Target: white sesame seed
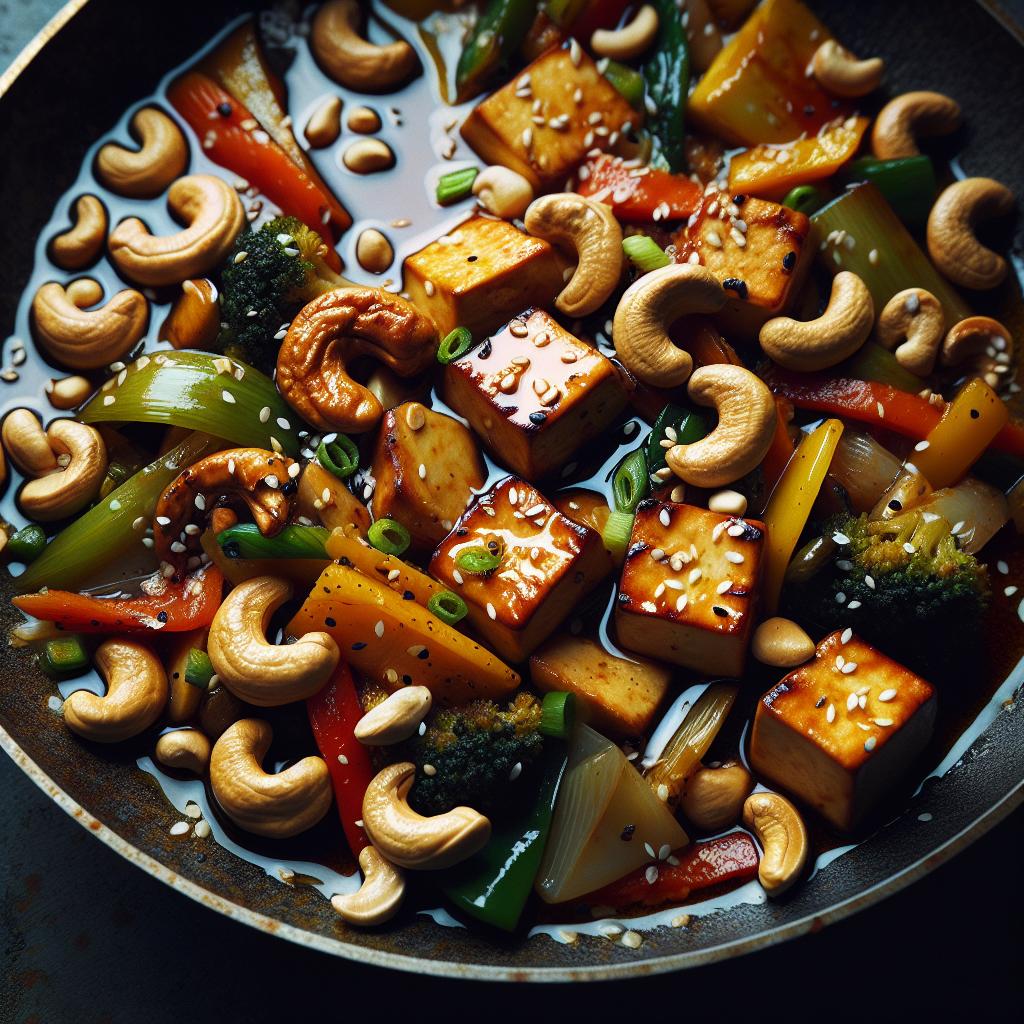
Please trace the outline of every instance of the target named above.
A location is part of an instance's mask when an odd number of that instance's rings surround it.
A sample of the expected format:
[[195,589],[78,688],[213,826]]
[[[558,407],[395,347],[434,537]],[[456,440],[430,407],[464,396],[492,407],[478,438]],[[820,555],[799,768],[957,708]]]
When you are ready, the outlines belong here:
[[833,542],[841,546],[850,545],[850,538],[846,535],[840,532],[835,532],[832,537]]
[[835,719],[836,715],[835,707],[833,704],[829,704],[826,710],[826,719],[828,723],[833,723]]
[[277,476],[272,473],[264,478],[263,483],[272,489],[275,489],[279,487],[280,482]]
[[670,515],[667,509],[663,508],[659,514],[659,520],[664,527],[669,527],[671,522]]
[[883,690],[878,696],[878,700],[881,702],[891,702],[897,695],[897,690],[893,688]]
[[632,949],[638,949],[642,944],[643,940],[641,934],[631,930],[624,933],[621,940],[622,945]]
[[852,638],[853,634],[852,628],[848,627],[842,632],[840,639],[842,644],[848,644]]
[[876,745],[877,741],[876,737],[872,736],[865,741],[864,746],[865,751],[869,752],[873,751]]
[[496,620],[496,611],[494,606],[490,601],[486,605],[486,611],[488,615],[491,620]]
[[852,693],[847,697],[846,708],[849,713],[858,707],[858,698],[855,693]]
[[1007,562],[1003,560],[999,560],[996,564],[997,571],[1003,575],[1008,575],[1009,569]]
[[659,876],[659,872],[657,866],[653,865],[648,865],[645,871],[645,878],[648,884],[653,885],[657,880]]
[[514,781],[519,778],[522,773],[523,768],[521,762],[516,762],[509,774],[509,781]]
[[845,674],[852,674],[857,668],[857,662],[848,662],[842,667],[841,671]]
[[375,625],[374,630],[375,634],[378,638],[382,638],[384,634],[385,628],[383,620],[379,620]]
[[156,519],[157,524],[161,526],[165,526],[169,525],[171,521],[169,517],[163,516],[157,516]]
[[726,560],[734,564],[742,564],[745,560],[743,554],[733,551],[726,551],[725,556]]
[[270,407],[264,406],[260,411],[259,415],[259,419],[261,423],[268,423],[271,413]]
[[169,831],[170,835],[177,837],[187,834],[190,830],[191,826],[187,821],[179,821],[172,825]]
[[425,479],[427,474],[427,470],[425,464],[421,463],[418,468],[418,475],[421,480]]
[[700,580],[703,574],[701,568],[695,568],[689,573],[688,580],[690,584],[694,584]]

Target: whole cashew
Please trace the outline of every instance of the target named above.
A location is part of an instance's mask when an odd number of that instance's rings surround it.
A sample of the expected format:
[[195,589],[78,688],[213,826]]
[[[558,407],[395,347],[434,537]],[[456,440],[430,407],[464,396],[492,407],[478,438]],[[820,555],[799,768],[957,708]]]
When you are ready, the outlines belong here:
[[432,363],[439,339],[432,321],[403,298],[369,287],[338,288],[309,302],[293,319],[278,354],[276,383],[281,394],[300,415],[322,431],[366,432],[374,427],[384,411],[380,401],[367,388],[353,381],[347,370],[347,363],[358,355],[372,356],[405,378],[418,375]]
[[533,186],[523,175],[502,165],[490,165],[479,173],[473,182],[472,191],[483,209],[494,216],[509,220],[523,217],[534,198]]
[[19,500],[25,513],[40,522],[51,522],[71,516],[89,504],[98,494],[107,470],[108,461],[105,444],[99,432],[92,427],[71,419],[57,419],[49,427],[46,435],[52,449],[59,456],[69,456],[66,467],[27,482],[22,489]]
[[629,23],[616,30],[600,29],[593,32],[591,39],[591,49],[596,54],[619,61],[628,61],[640,56],[649,48],[656,38],[659,26],[658,12],[651,5],[645,4],[636,13]]
[[64,378],[50,380],[46,386],[46,392],[51,405],[55,408],[61,410],[75,409],[82,405],[87,400],[94,390],[90,381],[82,376],[70,376]]
[[1005,217],[1013,211],[1014,195],[1006,186],[991,178],[968,178],[953,183],[942,191],[932,207],[927,224],[927,244],[930,257],[942,274],[957,285],[979,290],[995,288],[1005,279],[1008,268],[1006,260],[979,242],[974,232],[976,222]]
[[719,281],[705,268],[688,264],[671,264],[642,276],[626,290],[619,302],[613,319],[613,336],[616,352],[622,363],[641,381],[659,387],[673,387],[686,381],[692,370],[692,359],[689,353],[673,344],[667,332],[672,323],[684,315],[695,313],[711,314],[720,311],[726,300],[726,294]]
[[242,700],[259,707],[271,707],[302,700],[314,694],[324,686],[338,664],[341,652],[332,637],[324,632],[309,632],[292,644],[275,645],[268,642],[265,634],[271,616],[293,593],[292,585],[286,580],[266,576],[249,579],[235,586],[219,607],[211,624],[208,642],[208,653],[220,683]]
[[729,763],[717,768],[702,767],[687,779],[685,790],[678,805],[689,821],[702,830],[715,833],[735,824],[740,820],[744,802],[753,787],[754,780],[744,766],[738,763]]
[[307,756],[278,774],[268,774],[262,770],[262,761],[271,745],[273,730],[266,721],[255,719],[243,719],[231,725],[214,743],[210,764],[211,788],[222,809],[237,826],[251,833],[272,838],[287,838],[298,834],[317,824],[331,807],[332,793],[329,770],[321,757]]
[[305,137],[310,146],[317,149],[325,148],[333,144],[340,134],[341,127],[340,122],[343,103],[340,97],[334,95],[325,98],[318,106],[308,120],[304,130]]
[[927,376],[932,372],[939,351],[942,345],[945,331],[945,314],[942,304],[933,294],[922,288],[909,288],[897,293],[889,300],[879,316],[877,328],[878,339],[885,348],[895,351],[897,361],[907,370],[920,376]]
[[180,283],[189,278],[200,277],[218,267],[224,260],[236,237],[247,224],[245,210],[235,189],[219,177],[205,174],[184,176],[175,181],[168,193],[168,207],[174,216],[188,225],[184,230],[168,236],[153,236],[139,218],[127,218],[110,233],[108,245],[111,258],[120,272],[130,279],[144,285],[160,286]]
[[703,366],[694,372],[688,384],[688,394],[696,403],[716,407],[719,424],[704,438],[691,444],[678,444],[667,451],[666,460],[673,472],[686,483],[705,488],[722,487],[739,479],[754,469],[763,459],[771,444],[776,422],[776,407],[771,393],[762,380],[744,367],[727,364]]
[[98,310],[81,309],[97,300],[94,289],[85,290],[82,281],[76,281],[66,287],[53,282],[42,284],[33,299],[32,312],[37,340],[49,356],[63,365],[80,370],[98,369],[126,355],[144,335],[148,321],[149,309],[148,300],[139,292],[131,288],[120,291]]
[[756,659],[763,664],[775,667],[786,668],[796,667],[808,661],[815,654],[815,643],[798,623],[787,618],[777,616],[768,618],[759,624],[753,635],[751,643],[751,651]]
[[759,881],[769,896],[780,896],[798,879],[806,863],[809,845],[805,825],[796,808],[786,799],[776,793],[760,792],[748,797],[743,808],[743,823],[754,832],[761,844],[763,853],[758,870]]
[[63,705],[65,723],[72,731],[88,740],[105,743],[119,742],[133,737],[148,729],[159,717],[167,700],[167,679],[160,661],[148,648],[137,642],[123,639],[110,639],[101,644],[95,654],[95,666],[107,683],[106,694],[101,697],[85,690],[72,693]]
[[96,159],[96,174],[101,183],[119,195],[135,198],[151,198],[158,195],[187,169],[189,157],[188,143],[179,127],[168,115],[153,106],[140,109],[133,117],[130,124],[131,132],[141,143],[140,149],[134,152],[117,143],[108,143],[101,148]]
[[1005,326],[993,318],[982,316],[973,316],[960,321],[949,330],[943,343],[942,352],[942,363],[946,366],[959,366],[970,361],[970,370],[994,388],[999,388],[1013,359],[1014,345],[1012,335]]
[[490,838],[491,828],[490,820],[471,808],[461,806],[441,815],[423,817],[411,809],[406,798],[415,778],[416,768],[412,763],[402,762],[387,766],[370,782],[363,799],[362,809],[365,832],[373,844],[388,861],[405,868],[431,870],[447,868],[468,858],[484,847]]
[[405,896],[405,880],[403,870],[388,862],[373,845],[361,849],[358,859],[364,878],[360,887],[355,893],[334,895],[331,900],[332,907],[348,923],[364,926],[374,926],[384,923],[394,917],[400,908]]
[[919,155],[917,138],[950,134],[958,128],[961,122],[961,109],[958,103],[944,94],[930,91],[914,91],[897,96],[883,107],[877,116],[871,133],[871,144],[874,155],[881,159],[893,159]]
[[358,0],[329,0],[319,8],[312,25],[310,44],[317,61],[331,78],[356,92],[376,93],[394,90],[412,76],[419,68],[419,60],[410,44],[400,39],[383,46],[370,43],[359,34],[362,19]]
[[58,470],[57,460],[45,431],[36,415],[28,408],[18,408],[9,413],[4,420],[0,435],[5,449],[12,462],[25,476],[33,478]]
[[864,96],[878,88],[884,72],[884,62],[880,57],[859,60],[832,38],[822,43],[813,56],[811,65],[815,79],[826,91],[843,98],[855,98]]
[[76,200],[74,211],[75,220],[72,228],[56,236],[50,244],[51,256],[55,264],[65,270],[79,270],[94,262],[102,251],[106,236],[108,221],[106,209],[103,204],[94,194],[84,194]]
[[847,271],[840,271],[833,280],[829,302],[822,316],[812,321],[798,321],[788,317],[771,318],[760,328],[759,339],[762,348],[773,361],[788,369],[803,372],[812,372],[832,367],[855,353],[869,337],[874,323],[874,306],[871,293],[859,276]]
[[210,761],[212,745],[208,737],[197,729],[179,729],[160,736],[156,744],[155,751],[156,760],[164,766],[189,772],[199,776],[204,775]]
[[423,686],[409,686],[394,692],[364,715],[354,727],[355,738],[365,745],[384,746],[402,742],[413,735],[431,708],[432,698],[430,690]]

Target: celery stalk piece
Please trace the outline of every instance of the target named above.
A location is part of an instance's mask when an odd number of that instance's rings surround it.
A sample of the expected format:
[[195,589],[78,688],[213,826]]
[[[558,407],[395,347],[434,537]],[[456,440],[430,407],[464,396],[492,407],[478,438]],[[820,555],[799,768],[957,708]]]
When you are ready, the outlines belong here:
[[894,354],[875,342],[868,341],[835,372],[839,375],[886,384],[901,390],[916,394],[926,387],[925,381],[908,371],[899,363]]

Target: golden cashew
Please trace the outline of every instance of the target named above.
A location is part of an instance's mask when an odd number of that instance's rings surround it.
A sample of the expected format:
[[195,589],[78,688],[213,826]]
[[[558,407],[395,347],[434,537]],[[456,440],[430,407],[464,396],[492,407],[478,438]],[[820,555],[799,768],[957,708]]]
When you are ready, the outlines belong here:
[[373,134],[380,130],[382,125],[379,114],[371,108],[364,106],[357,106],[350,110],[346,120],[346,124],[349,131],[359,134]]
[[371,781],[364,796],[362,806],[364,829],[373,844],[387,860],[401,867],[425,870],[437,870],[449,867],[466,859],[484,847],[490,838],[491,828],[490,820],[471,808],[461,806],[441,815],[423,817],[411,809],[406,799],[414,781],[416,769],[412,763],[403,762],[387,766]]
[[886,104],[877,115],[871,134],[872,154],[881,159],[893,159],[919,155],[918,138],[950,134],[958,128],[961,122],[961,109],[957,102],[941,93],[929,91],[914,91],[897,96]]
[[0,436],[7,454],[16,467],[27,477],[35,478],[54,471],[58,469],[58,463],[45,431],[36,415],[28,408],[18,408],[9,413],[4,420]]
[[364,715],[354,727],[355,738],[365,745],[384,746],[399,743],[411,737],[417,730],[431,708],[432,698],[430,690],[422,686],[409,686],[394,692]]
[[45,387],[50,403],[54,408],[61,410],[75,409],[82,405],[91,395],[94,389],[91,383],[87,378],[80,376],[70,376],[65,378],[50,380]]
[[56,236],[50,244],[51,257],[56,265],[66,270],[79,270],[92,263],[99,257],[105,241],[108,224],[107,212],[103,204],[94,194],[84,194],[77,199],[75,205],[75,220],[72,228]]
[[344,86],[358,92],[375,93],[392,91],[409,79],[419,68],[419,60],[410,44],[400,39],[383,46],[370,43],[359,34],[362,19],[358,0],[329,0],[318,9],[311,28],[310,43],[315,58],[329,76]]
[[889,300],[879,316],[877,328],[878,339],[885,348],[895,351],[897,361],[907,370],[922,377],[932,372],[945,332],[945,314],[941,302],[927,290],[920,288],[909,288],[897,293]]
[[813,56],[811,65],[815,79],[828,93],[845,98],[855,98],[864,96],[878,88],[884,72],[884,61],[879,57],[860,60],[833,39],[823,42]]
[[775,793],[761,792],[748,797],[743,808],[743,824],[754,832],[761,844],[763,852],[758,871],[759,881],[769,896],[780,896],[798,879],[806,863],[809,845],[805,825],[797,809],[785,798]]
[[192,773],[199,776],[204,775],[209,764],[212,750],[212,745],[208,737],[197,729],[181,729],[160,735],[155,748],[155,758],[161,764],[167,767]]
[[692,370],[692,359],[689,353],[673,344],[667,332],[673,322],[686,314],[719,312],[726,300],[725,292],[718,280],[705,268],[688,264],[671,264],[663,268],[644,274],[626,290],[618,304],[613,320],[613,338],[617,355],[625,367],[643,382],[658,387],[674,387],[686,381]]
[[394,258],[394,250],[386,236],[377,229],[371,228],[362,231],[357,239],[356,250],[356,257],[361,267],[371,273],[380,274],[389,268]]
[[960,321],[949,330],[943,343],[942,362],[944,366],[961,366],[969,362],[969,370],[994,388],[998,388],[1008,374],[1008,368],[1012,365],[1014,345],[1011,333],[1002,323],[990,317],[974,316]]
[[355,893],[334,895],[331,900],[332,907],[347,923],[365,926],[373,926],[382,924],[394,917],[400,908],[405,896],[405,879],[402,870],[389,862],[371,845],[360,850],[358,861],[364,877],[360,887]]
[[353,381],[347,370],[347,363],[359,355],[376,358],[403,377],[414,377],[432,364],[439,339],[432,321],[410,303],[396,295],[368,287],[338,288],[311,301],[294,317],[279,351],[276,382],[279,390],[295,411],[321,431],[364,432],[373,428],[384,412],[380,402],[367,388]]
[[708,0],[686,0],[685,6],[679,8],[687,12],[686,32],[689,46],[691,65],[696,72],[702,74],[708,69],[723,45],[721,34],[709,8]]
[[744,803],[754,784],[753,778],[742,764],[730,762],[717,768],[702,767],[687,779],[685,789],[678,806],[690,822],[704,832],[717,832],[736,824],[740,819]]
[[339,96],[331,96],[324,99],[309,118],[304,130],[305,137],[310,146],[317,149],[325,148],[333,144],[339,136],[341,128],[340,123],[343,102]]
[[649,48],[656,38],[659,26],[658,12],[651,5],[645,4],[636,13],[629,23],[616,30],[599,29],[593,32],[591,39],[591,49],[596,54],[619,61],[628,61],[640,56]]
[[189,348],[208,349],[214,345],[220,330],[220,316],[219,293],[213,282],[206,278],[183,281],[181,292],[159,330],[158,340],[168,340],[176,349]]
[[874,306],[871,293],[859,276],[847,271],[840,271],[833,280],[828,304],[821,317],[810,321],[798,321],[788,317],[771,318],[760,328],[759,339],[762,348],[773,361],[787,369],[803,372],[814,372],[834,366],[854,354],[869,337],[874,323]]
[[932,207],[927,224],[927,244],[929,255],[941,273],[956,284],[972,289],[985,290],[995,288],[1005,279],[1008,268],[1006,260],[980,242],[973,231],[978,222],[1005,217],[1013,211],[1014,195],[1006,186],[991,178],[968,178],[953,183],[942,191]]
[[815,654],[815,644],[805,631],[794,621],[781,617],[772,617],[759,624],[752,637],[751,651],[756,659],[763,664],[775,667],[788,668],[795,667],[808,661]]
[[472,190],[482,208],[494,216],[507,220],[522,218],[535,197],[532,184],[521,174],[501,165],[490,165],[480,172],[474,180]]
[[678,444],[667,451],[666,460],[673,472],[686,483],[705,488],[722,487],[739,479],[751,471],[762,461],[770,446],[776,423],[775,401],[763,381],[744,367],[727,364],[706,365],[695,371],[689,381],[688,394],[696,403],[716,407],[719,424],[704,438],[691,444]]
[[248,832],[272,838],[288,838],[311,828],[325,816],[331,805],[332,791],[328,768],[321,757],[307,756],[276,775],[264,772],[262,762],[271,744],[273,731],[266,721],[255,719],[243,719],[231,725],[214,743],[210,764],[211,788],[222,809],[236,825]]
[[200,277],[218,267],[224,260],[237,236],[247,224],[244,208],[236,190],[218,176],[198,174],[179,178],[169,189],[167,203],[171,214],[188,226],[181,231],[167,236],[153,236],[139,218],[127,218],[111,232],[108,242],[109,253],[118,270],[131,280],[154,287],[180,283],[189,278]]
[[295,643],[275,645],[268,642],[265,634],[271,616],[293,593],[292,585],[286,580],[263,576],[247,580],[234,587],[217,610],[208,636],[208,653],[220,683],[245,702],[261,707],[271,707],[302,700],[314,694],[324,686],[338,664],[340,652],[333,638],[325,632],[308,632]]
[[63,519],[81,510],[95,498],[101,488],[108,464],[106,447],[100,433],[94,428],[71,419],[57,419],[47,429],[47,438],[60,463],[65,455],[69,457],[64,468],[28,482],[23,487],[19,497],[20,504],[27,515],[40,522],[48,522]]
[[367,174],[376,173],[391,168],[395,161],[394,153],[388,144],[380,139],[373,138],[357,140],[348,145],[342,155],[342,160],[346,168],[357,174]]
[[99,309],[89,310],[82,308],[100,300],[103,292],[92,282],[76,281],[66,287],[53,282],[42,285],[33,299],[32,310],[36,338],[48,356],[62,364],[77,370],[96,370],[126,355],[144,335],[148,320],[149,308],[147,300],[140,292],[130,289],[121,290]]
[[140,734],[156,722],[164,708],[167,697],[167,679],[159,660],[148,648],[137,642],[123,639],[110,639],[101,644],[95,654],[94,663],[107,685],[106,694],[101,697],[85,690],[72,693],[64,704],[64,722],[76,734],[94,742],[108,743],[119,742]]
[[103,300],[104,290],[101,284],[93,278],[84,277],[73,280],[65,286],[65,293],[69,301],[75,306],[81,309],[97,304]]
[[158,195],[187,169],[189,157],[188,144],[181,130],[170,117],[157,108],[147,107],[138,111],[131,120],[131,134],[141,142],[140,150],[132,151],[117,143],[108,143],[101,148],[96,158],[96,174],[101,183],[119,195],[135,198],[151,198]]

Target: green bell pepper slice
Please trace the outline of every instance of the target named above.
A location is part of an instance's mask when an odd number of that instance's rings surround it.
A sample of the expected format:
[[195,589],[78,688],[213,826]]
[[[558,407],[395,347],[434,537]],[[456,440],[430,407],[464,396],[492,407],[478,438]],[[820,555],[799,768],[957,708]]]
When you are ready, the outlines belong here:
[[507,65],[526,37],[533,23],[537,9],[536,0],[490,0],[477,21],[459,59],[456,71],[456,102],[462,102],[482,91],[489,80]]
[[654,105],[654,112],[648,115],[647,125],[653,144],[650,165],[677,173],[685,168],[684,122],[690,75],[689,47],[686,32],[674,0],[651,0],[659,16],[659,30],[653,53],[645,60],[642,70],[647,88],[647,95]]

